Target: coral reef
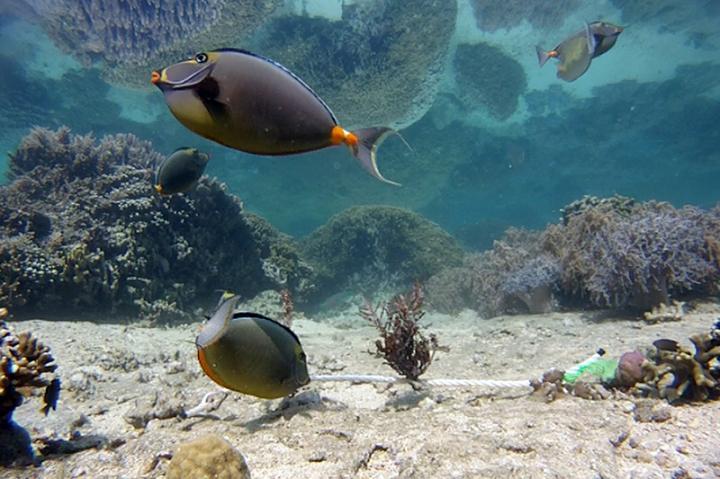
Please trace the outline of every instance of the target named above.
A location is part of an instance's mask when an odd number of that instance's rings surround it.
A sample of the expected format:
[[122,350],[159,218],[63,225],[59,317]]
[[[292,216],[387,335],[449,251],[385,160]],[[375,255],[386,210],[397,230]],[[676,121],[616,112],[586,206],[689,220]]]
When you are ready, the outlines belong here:
[[40,342],[29,331],[15,335],[8,327],[4,321],[0,320],[0,427],[7,425],[11,420],[14,409],[22,404],[24,392],[37,388],[46,388],[45,397],[46,407],[55,407],[56,393],[48,395],[47,391],[57,389],[59,383],[56,378],[51,380],[47,376],[56,370],[57,366],[54,361],[49,348]]
[[507,312],[513,311],[512,303],[520,302],[522,306],[520,311],[536,314],[547,313],[556,309],[553,293],[559,281],[561,272],[557,260],[544,254],[527,261],[522,267],[507,274],[506,278],[500,288],[504,303],[503,310]]
[[408,11],[404,0],[364,0],[357,2],[344,2],[341,21],[297,16],[281,17],[271,22],[261,37],[269,40],[259,41],[258,50],[279,61],[303,78],[331,107],[346,127],[357,127],[377,124],[404,127],[419,119],[430,107],[434,99],[444,67],[450,38],[454,31],[457,12],[456,3],[436,0],[419,0],[413,3],[412,12]]
[[[474,309],[484,316],[522,312],[546,312],[556,307],[556,301],[575,306],[615,307],[648,310],[663,303],[668,304],[671,297],[689,294],[711,294],[717,291],[720,272],[718,241],[720,234],[720,208],[706,211],[693,207],[675,208],[669,204],[651,201],[643,203],[622,197],[603,199],[586,197],[565,207],[561,223],[549,225],[543,232],[521,232],[512,229],[488,251],[466,256],[463,266],[445,269],[427,281],[428,297],[431,306],[442,312],[455,313],[466,307]],[[658,314],[678,316],[676,310],[656,310]],[[658,316],[651,312],[647,319],[654,319]]]
[[377,353],[398,373],[411,380],[416,380],[425,372],[432,362],[435,352],[439,346],[436,336],[431,333],[427,339],[421,331],[420,322],[425,314],[423,310],[424,296],[420,283],[416,283],[409,295],[397,295],[389,302],[374,308],[368,303],[360,309],[361,316],[377,328],[381,336],[376,342]]
[[87,64],[103,60],[105,75],[114,81],[140,85],[146,83],[149,70],[175,61],[194,52],[201,45],[239,46],[265,19],[282,5],[282,0],[147,0],[131,0],[120,2],[113,0],[89,0],[81,2],[62,0],[23,0],[35,11],[42,27],[59,47]]
[[207,479],[250,479],[250,471],[241,453],[226,440],[216,435],[208,434],[182,444],[177,448],[168,467],[167,479],[182,479],[186,478]]
[[525,20],[535,27],[545,30],[549,30],[561,26],[566,16],[574,11],[581,3],[577,0],[558,0],[550,2],[542,0],[473,0],[471,3],[473,7],[479,29],[491,32],[502,28],[507,29],[519,25]]
[[607,307],[633,306],[644,309],[648,309],[662,302],[668,303],[670,295],[680,295],[688,292],[715,288],[714,283],[720,276],[720,266],[711,254],[711,238],[715,238],[720,228],[720,210],[716,209],[708,212],[692,207],[677,209],[666,203],[650,202],[636,204],[621,198],[617,201],[606,201],[591,205],[588,200],[584,207],[566,209],[563,225],[551,225],[544,233],[543,241],[547,250],[559,259],[562,272],[562,287],[566,294],[579,296],[588,299],[592,305]]
[[327,297],[350,285],[370,295],[384,288],[398,286],[405,287],[415,281],[424,281],[445,266],[459,265],[463,254],[455,240],[441,228],[417,214],[403,209],[385,206],[357,206],[349,209],[333,217],[323,226],[314,231],[302,243],[303,252],[316,271],[318,288]]
[[457,46],[453,62],[457,94],[465,109],[470,110],[480,107],[485,109],[494,117],[500,120],[506,119],[513,114],[517,107],[519,96],[523,94],[527,86],[527,80],[524,70],[520,64],[510,56],[504,53],[500,48],[484,43],[475,44],[461,44]]
[[642,364],[643,380],[635,386],[634,391],[638,395],[664,398],[671,403],[716,399],[720,397],[720,321],[717,321],[708,333],[694,335],[689,338],[694,347],[694,351],[680,345],[676,341],[664,339],[655,341],[654,348],[648,355],[648,360]]
[[163,198],[153,194],[151,187],[152,167],[162,158],[150,145],[131,135],[113,135],[96,142],[91,136],[75,136],[64,128],[53,132],[42,129],[33,130],[10,157],[11,183],[0,190],[0,300],[15,310],[53,311],[113,311],[140,312],[150,319],[183,315],[220,287],[231,289],[240,295],[251,296],[264,289],[286,287],[296,292],[308,284],[303,275],[310,270],[303,268],[291,242],[259,217],[243,213],[239,199],[227,194],[224,185],[204,177],[194,192]]
[[495,241],[493,249],[479,254],[470,254],[465,257],[462,266],[445,269],[427,281],[428,302],[435,310],[448,313],[456,313],[465,308],[472,308],[484,317],[490,317],[507,312],[538,312],[550,309],[554,303],[552,294],[558,278],[559,268],[552,257],[543,255],[539,233],[509,227],[502,239]]

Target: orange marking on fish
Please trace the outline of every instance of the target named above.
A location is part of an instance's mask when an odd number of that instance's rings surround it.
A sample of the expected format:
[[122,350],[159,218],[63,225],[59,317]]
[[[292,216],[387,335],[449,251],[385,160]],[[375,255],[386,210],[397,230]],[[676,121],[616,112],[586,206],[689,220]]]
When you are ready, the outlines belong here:
[[331,144],[336,145],[343,143],[351,147],[355,147],[358,143],[358,139],[356,135],[352,133],[347,131],[339,126],[334,126],[331,132]]
[[547,56],[553,58],[558,57],[558,52],[554,50],[547,52]]
[[202,369],[209,378],[218,384],[225,388],[233,390],[233,388],[229,386],[222,380],[218,377],[215,371],[208,363],[203,349],[198,348],[198,359]]
[[160,82],[161,78],[161,76],[159,72],[157,71],[153,71],[151,74],[151,83],[153,84],[157,84]]
[[345,143],[349,146],[353,147],[357,145],[358,143],[358,139],[356,135],[352,133],[347,133],[345,140]]
[[157,193],[161,194],[162,196],[163,192],[163,189],[161,185],[159,184],[155,184],[154,187]]
[[331,132],[331,142],[334,146],[345,142],[346,134],[345,130],[339,126],[334,126]]

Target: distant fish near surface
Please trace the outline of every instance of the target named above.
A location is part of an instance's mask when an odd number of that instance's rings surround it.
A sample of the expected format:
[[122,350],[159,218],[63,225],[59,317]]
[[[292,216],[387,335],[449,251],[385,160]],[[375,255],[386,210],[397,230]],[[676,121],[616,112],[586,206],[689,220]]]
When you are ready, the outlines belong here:
[[536,46],[536,51],[540,67],[544,65],[549,58],[557,58],[559,62],[557,68],[557,76],[565,81],[572,82],[584,74],[588,69],[593,59],[605,53],[613,47],[624,28],[610,23],[598,21],[585,25],[585,28],[569,37],[552,50],[544,51],[540,46]]
[[189,191],[195,186],[202,175],[209,160],[209,155],[201,152],[195,148],[183,147],[176,150],[159,164],[155,176],[154,187],[159,194],[167,195]]
[[349,147],[353,155],[368,172],[383,182],[399,185],[384,178],[377,168],[376,151],[378,146],[389,134],[397,133],[388,127],[371,127],[350,132],[339,126],[336,117],[327,105],[307,84],[285,67],[272,60],[244,50],[220,49],[197,54],[192,58],[152,72],[151,82],[161,89],[171,112],[185,126],[197,134],[231,148],[258,155],[288,155],[317,150],[343,143]]
[[203,370],[214,382],[228,389],[262,398],[271,399],[283,397],[292,394],[310,381],[308,373],[305,354],[298,338],[289,328],[271,319],[256,313],[244,312],[234,312],[239,298],[234,296],[225,300],[201,330],[196,339],[199,361]]

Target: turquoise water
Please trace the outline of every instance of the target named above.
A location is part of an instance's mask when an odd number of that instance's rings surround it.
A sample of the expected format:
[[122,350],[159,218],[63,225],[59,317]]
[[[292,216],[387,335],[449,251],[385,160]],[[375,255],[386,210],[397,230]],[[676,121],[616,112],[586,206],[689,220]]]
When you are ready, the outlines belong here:
[[[527,19],[485,15],[496,31],[481,31],[467,5],[460,4],[457,23],[443,46],[426,37],[418,49],[436,48],[440,60],[425,73],[438,79],[420,96],[420,88],[408,83],[405,102],[422,101],[416,112],[374,116],[399,121],[411,151],[392,139],[379,150],[380,169],[405,185],[400,190],[376,183],[359,169],[344,149],[327,150],[300,156],[269,158],[249,155],[213,144],[184,129],[167,111],[161,94],[143,78],[104,80],[111,65],[103,64],[102,51],[89,63],[39,14],[30,14],[32,5],[3,13],[0,32],[4,70],[1,93],[0,145],[5,152],[12,150],[33,125],[55,128],[66,124],[76,133],[102,135],[121,132],[133,133],[152,142],[157,151],[167,154],[183,144],[205,148],[214,156],[207,173],[227,183],[251,211],[258,212],[282,231],[304,236],[336,213],[352,205],[383,203],[411,208],[441,225],[473,247],[484,248],[508,226],[541,227],[557,218],[560,207],[585,194],[605,196],[617,193],[644,200],[653,199],[710,207],[719,199],[715,186],[720,178],[717,120],[720,116],[718,31],[707,23],[718,10],[711,2],[695,2],[682,12],[638,11],[620,2],[586,2],[563,17],[555,11],[551,29],[527,23]],[[585,16],[631,24],[612,51],[595,61],[587,74],[572,84],[556,79],[552,63],[539,70],[535,61],[534,42],[549,49],[578,28],[578,18]],[[280,35],[269,14],[269,33],[252,35],[231,46],[248,47],[308,72],[312,56],[302,57],[289,50],[296,27],[323,35],[348,29],[323,27],[337,22],[338,8],[318,5],[308,11],[331,18],[305,17],[301,11],[283,19],[287,35]],[[329,51],[378,48],[372,58],[384,64],[381,70],[407,76],[410,62],[396,62],[382,55],[403,39],[387,38],[388,46],[374,46],[338,36],[328,39],[343,46]],[[339,89],[349,82],[356,88],[363,88],[357,64],[337,71],[314,71],[311,79],[331,77],[316,87],[322,95],[335,85]],[[499,48],[500,57],[483,56],[473,65],[458,65],[452,56],[458,44],[479,42]],[[340,98],[336,107],[328,100],[340,118],[368,127],[363,118],[352,112],[358,101]],[[368,80],[369,90],[355,92],[368,97],[403,94],[401,90],[386,92],[372,91],[383,84]],[[508,101],[503,119],[493,114],[497,101]],[[524,76],[524,89],[513,85],[517,74]],[[503,100],[504,86],[514,90]],[[460,75],[455,71],[463,68],[471,72]],[[212,31],[199,37],[212,39]],[[75,47],[85,52],[87,44]]]
[[[418,1],[411,15],[400,0],[251,2],[219,0],[198,6],[196,0],[176,0],[175,9],[151,2],[64,2],[60,0],[18,0],[0,10],[3,74],[0,78],[0,148],[15,155],[15,180],[4,192],[2,254],[7,255],[0,298],[14,306],[45,310],[69,297],[78,310],[140,311],[152,317],[166,308],[186,318],[195,304],[213,305],[218,290],[233,290],[248,298],[266,289],[290,289],[299,304],[322,308],[344,295],[407,288],[414,280],[429,281],[450,310],[466,305],[490,315],[515,309],[485,296],[501,289],[562,279],[563,307],[642,304],[709,287],[718,273],[717,210],[705,216],[693,209],[673,211],[648,203],[629,221],[621,199],[610,224],[619,229],[582,236],[596,227],[570,223],[561,233],[505,239],[514,257],[503,257],[502,246],[478,265],[469,253],[489,250],[509,227],[540,230],[560,220],[563,207],[584,197],[632,197],[641,205],[654,200],[710,210],[717,204],[720,175],[720,64],[717,2],[694,0],[681,8],[674,2],[585,1],[541,2]],[[343,145],[296,155],[261,156],[222,146],[185,128],[171,113],[162,91],[151,84],[151,73],[203,52],[225,47],[247,49],[283,64],[322,98],[343,128],[392,127],[402,136],[390,136],[376,152],[381,174],[403,186],[391,186],[370,176]],[[211,154],[201,188],[162,199],[150,187],[157,161],[180,147],[194,147]],[[577,44],[585,54],[600,37],[589,38],[585,20],[626,26],[609,52],[589,60],[589,69],[572,83],[555,75],[565,63],[564,45]],[[449,288],[471,284],[484,292],[469,292],[463,305]],[[541,69],[536,50],[549,51],[558,49]],[[478,275],[485,267],[494,272],[478,280],[461,280],[462,274]],[[34,126],[68,133],[30,133]],[[606,270],[596,271],[603,258],[614,258]],[[406,209],[355,208],[374,204]],[[628,247],[643,257],[632,264]],[[591,258],[580,265],[571,263],[577,256]],[[465,271],[440,270],[464,264]]]

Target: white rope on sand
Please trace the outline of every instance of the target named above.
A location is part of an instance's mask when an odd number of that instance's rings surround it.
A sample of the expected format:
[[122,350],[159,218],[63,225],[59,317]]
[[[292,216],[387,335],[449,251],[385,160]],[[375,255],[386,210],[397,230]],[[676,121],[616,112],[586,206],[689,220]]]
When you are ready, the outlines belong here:
[[434,379],[411,381],[405,378],[389,376],[371,375],[311,375],[311,381],[324,382],[348,382],[371,383],[411,383],[422,384],[431,386],[452,387],[473,387],[506,388],[530,387],[530,380],[487,380],[465,379]]

